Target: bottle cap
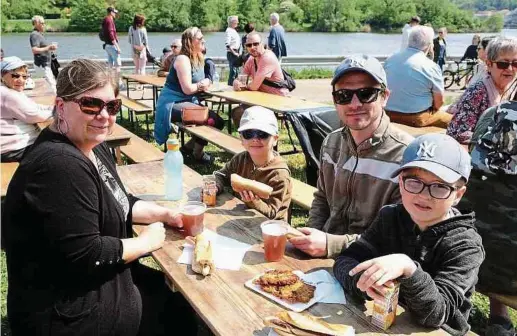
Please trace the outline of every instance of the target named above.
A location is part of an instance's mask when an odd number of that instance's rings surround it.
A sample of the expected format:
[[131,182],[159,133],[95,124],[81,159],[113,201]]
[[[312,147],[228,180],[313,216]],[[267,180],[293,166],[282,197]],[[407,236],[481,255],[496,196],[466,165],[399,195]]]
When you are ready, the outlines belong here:
[[177,139],[171,139],[167,140],[167,150],[174,151],[178,151],[179,149],[179,140]]

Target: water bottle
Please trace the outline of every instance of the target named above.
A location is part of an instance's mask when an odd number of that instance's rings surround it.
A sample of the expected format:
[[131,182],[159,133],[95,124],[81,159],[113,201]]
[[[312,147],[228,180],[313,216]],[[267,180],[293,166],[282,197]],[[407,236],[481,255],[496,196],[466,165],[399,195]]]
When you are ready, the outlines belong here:
[[214,90],[219,90],[219,84],[220,78],[218,73],[217,70],[216,70],[213,76],[213,82]]
[[179,149],[179,139],[169,139],[167,142],[167,153],[165,154],[164,163],[165,191],[165,199],[168,200],[174,201],[182,199],[183,190],[182,179],[183,157]]

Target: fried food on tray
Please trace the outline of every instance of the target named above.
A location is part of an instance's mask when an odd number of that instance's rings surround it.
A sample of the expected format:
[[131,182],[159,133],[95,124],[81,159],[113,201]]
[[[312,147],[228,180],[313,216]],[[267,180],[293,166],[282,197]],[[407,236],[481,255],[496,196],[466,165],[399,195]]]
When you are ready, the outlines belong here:
[[300,280],[298,276],[289,270],[268,270],[253,283],[266,286],[279,286],[290,285]]
[[254,283],[261,286],[262,290],[290,303],[307,303],[313,298],[316,287],[305,283],[295,274],[290,271],[285,271],[273,270],[267,272],[256,280]]

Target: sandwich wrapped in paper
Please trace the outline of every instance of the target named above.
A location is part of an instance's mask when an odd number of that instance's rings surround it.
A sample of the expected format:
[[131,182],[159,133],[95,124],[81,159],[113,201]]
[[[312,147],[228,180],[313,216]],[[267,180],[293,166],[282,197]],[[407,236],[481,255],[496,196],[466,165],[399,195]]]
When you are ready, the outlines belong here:
[[345,325],[335,324],[328,323],[321,318],[316,317],[306,313],[300,313],[284,311],[274,316],[266,317],[264,320],[265,325],[272,328],[278,335],[283,336],[297,335],[298,336],[352,336],[356,334],[353,327]]
[[195,237],[194,259],[192,261],[192,270],[197,273],[201,274],[205,276],[212,273],[215,269],[213,262],[211,242],[201,233]]

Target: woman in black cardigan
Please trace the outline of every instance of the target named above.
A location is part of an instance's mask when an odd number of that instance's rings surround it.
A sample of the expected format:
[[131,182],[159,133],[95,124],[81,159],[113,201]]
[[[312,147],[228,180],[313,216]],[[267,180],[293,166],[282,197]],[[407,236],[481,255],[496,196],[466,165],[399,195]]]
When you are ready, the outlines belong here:
[[[121,103],[116,97],[118,91],[104,65],[83,58],[72,62],[60,72],[57,82],[57,94],[53,125],[41,132],[30,152],[25,155],[9,186],[3,210],[2,221],[8,272],[8,317],[13,335],[156,335],[167,334],[196,335],[195,315],[179,294],[172,294],[165,285],[163,274],[138,263],[138,258],[162,247],[165,237],[164,223],[173,226],[181,226],[181,217],[171,210],[136,198],[126,192],[116,171],[112,156],[104,141],[114,123]],[[151,223],[136,239],[132,234],[132,222]]]

